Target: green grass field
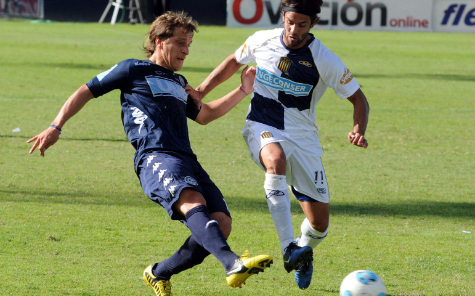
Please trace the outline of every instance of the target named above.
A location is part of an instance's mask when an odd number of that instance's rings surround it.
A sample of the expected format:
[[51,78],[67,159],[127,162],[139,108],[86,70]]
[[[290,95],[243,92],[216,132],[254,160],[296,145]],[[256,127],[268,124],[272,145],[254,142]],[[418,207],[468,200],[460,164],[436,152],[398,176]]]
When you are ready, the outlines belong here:
[[[267,253],[275,257],[275,264],[263,274],[250,278],[242,290],[227,287],[223,270],[216,258],[208,257],[203,264],[172,278],[174,295],[337,295],[344,276],[354,270],[369,269],[379,274],[385,282],[390,295],[474,295],[475,251],[475,139],[475,39],[473,34],[314,31],[315,36],[340,57],[353,72],[369,101],[371,109],[367,136],[370,146],[365,150],[350,145],[345,138],[352,127],[352,105],[328,90],[316,110],[324,153],[323,158],[331,194],[331,223],[329,237],[315,250],[315,272],[311,287],[305,291],[297,289],[292,275],[284,271],[278,243],[263,192],[263,173],[251,161],[240,133],[249,103],[249,97],[223,118],[206,126],[190,123],[192,146],[199,160],[226,197],[233,217],[233,232],[228,241],[235,252]],[[164,210],[144,196],[133,170],[133,149],[126,139],[121,122],[118,90],[93,101],[64,126],[60,141],[46,152],[46,158],[27,154],[31,146],[25,142],[49,125],[65,101],[79,86],[123,59],[144,57],[139,49],[148,28],[143,26],[59,23],[45,24],[0,20],[0,295],[153,295],[153,291],[140,280],[146,265],[168,258],[190,233],[182,224],[170,221]],[[219,62],[235,50],[254,30],[203,26],[195,37],[182,73],[195,88]],[[236,75],[208,96],[208,100],[216,99],[238,85],[240,78]],[[294,228],[298,235],[303,215],[297,203],[292,201]],[[19,126],[21,133],[11,132]]]

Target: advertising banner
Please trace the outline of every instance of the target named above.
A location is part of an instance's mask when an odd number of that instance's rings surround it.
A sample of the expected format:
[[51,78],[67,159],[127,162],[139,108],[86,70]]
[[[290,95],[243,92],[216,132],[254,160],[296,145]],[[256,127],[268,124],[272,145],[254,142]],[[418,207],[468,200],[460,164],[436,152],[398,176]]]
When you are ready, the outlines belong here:
[[39,18],[43,18],[44,12],[43,14],[43,9],[44,5],[43,0],[0,0],[0,15],[7,15],[11,17],[16,17]]
[[434,31],[445,32],[470,32],[475,33],[475,1],[466,1],[468,0],[454,1],[435,0],[434,15]]
[[[420,0],[416,1],[408,0],[324,0],[319,22],[313,29],[341,30],[390,31],[459,31],[472,32],[475,19],[475,0]],[[242,27],[273,28],[282,26],[282,20],[280,12],[280,0],[227,0],[227,27]]]

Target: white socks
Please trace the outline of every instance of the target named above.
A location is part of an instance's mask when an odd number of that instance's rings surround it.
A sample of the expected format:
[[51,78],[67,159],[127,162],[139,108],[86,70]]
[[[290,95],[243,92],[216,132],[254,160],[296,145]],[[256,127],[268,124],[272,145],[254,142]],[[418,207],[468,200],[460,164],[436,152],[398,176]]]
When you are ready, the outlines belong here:
[[329,226],[323,233],[316,230],[310,225],[310,223],[307,218],[305,218],[301,225],[301,230],[302,234],[298,242],[299,247],[300,246],[309,246],[313,248],[314,248],[323,241],[323,240],[327,235]]
[[266,173],[264,187],[266,195],[268,206],[280,241],[282,254],[284,254],[284,249],[292,242],[294,242],[294,234],[292,224],[290,208],[290,199],[287,187],[285,175],[275,175]]

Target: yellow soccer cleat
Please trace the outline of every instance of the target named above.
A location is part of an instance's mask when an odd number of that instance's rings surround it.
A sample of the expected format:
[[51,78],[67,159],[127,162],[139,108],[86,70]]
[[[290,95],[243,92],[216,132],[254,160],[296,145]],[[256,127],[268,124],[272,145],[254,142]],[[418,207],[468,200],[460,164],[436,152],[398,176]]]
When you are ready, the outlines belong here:
[[155,277],[152,272],[152,270],[153,264],[152,264],[145,269],[143,275],[143,281],[147,282],[147,286],[151,286],[156,294],[156,296],[170,296],[172,295],[171,290],[171,282],[168,280],[160,280]]
[[237,259],[234,265],[230,270],[226,272],[226,279],[229,286],[233,287],[237,287],[241,288],[241,285],[244,284],[247,278],[254,274],[258,274],[259,272],[263,272],[265,268],[270,267],[273,262],[273,258],[268,255],[261,255],[254,257],[248,258],[249,252],[246,250],[242,256]]

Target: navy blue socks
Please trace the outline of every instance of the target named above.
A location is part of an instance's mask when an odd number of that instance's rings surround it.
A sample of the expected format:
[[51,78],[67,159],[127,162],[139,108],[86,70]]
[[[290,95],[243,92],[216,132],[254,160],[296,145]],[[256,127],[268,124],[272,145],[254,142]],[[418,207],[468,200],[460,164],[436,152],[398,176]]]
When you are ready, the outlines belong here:
[[167,280],[173,275],[199,264],[211,253],[218,259],[226,270],[231,269],[239,256],[232,252],[216,220],[211,220],[207,207],[203,205],[194,208],[187,212],[186,217],[187,225],[191,231],[192,235],[188,238],[178,251],[169,258],[156,265],[153,269],[154,275],[161,279]]
[[189,210],[186,215],[187,225],[191,231],[193,237],[196,241],[199,244],[218,259],[224,267],[227,270],[231,269],[239,256],[232,252],[216,220],[211,220],[207,207],[202,205]]
[[152,271],[154,275],[158,278],[162,280],[169,280],[172,275],[177,274],[183,271],[201,263],[210,253],[205,249],[197,243],[193,236],[190,236],[180,248],[179,250],[175,252],[172,256],[165,260],[159,263],[154,266]]

